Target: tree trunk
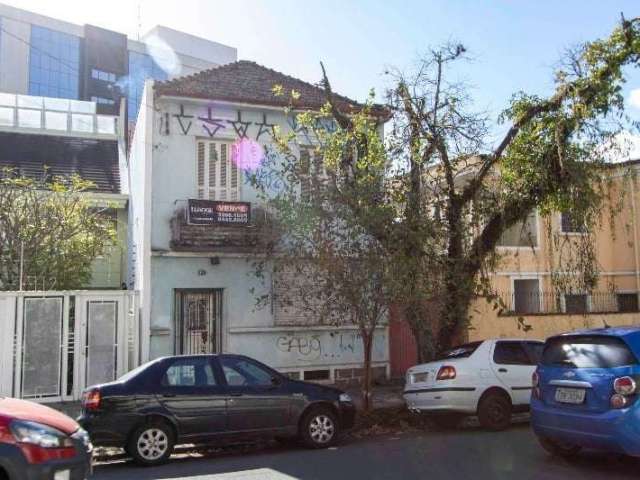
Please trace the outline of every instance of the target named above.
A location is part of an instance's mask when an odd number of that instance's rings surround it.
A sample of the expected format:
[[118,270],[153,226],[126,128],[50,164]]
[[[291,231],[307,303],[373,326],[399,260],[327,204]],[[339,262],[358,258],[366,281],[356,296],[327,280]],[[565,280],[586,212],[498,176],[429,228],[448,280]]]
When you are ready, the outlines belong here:
[[403,315],[405,320],[409,325],[412,331],[417,347],[418,363],[425,363],[432,360],[435,354],[435,325],[429,317],[429,313],[423,301],[414,301],[405,305],[403,309]]
[[468,280],[457,280],[452,279],[446,282],[446,289],[444,301],[441,307],[441,311],[440,318],[443,320],[438,333],[437,346],[439,351],[446,349],[451,347],[456,338],[467,325],[468,321],[468,313],[469,305],[472,299],[473,293]]
[[363,402],[363,407],[365,411],[369,411],[371,407],[371,363],[373,340],[373,333],[363,330],[361,332],[364,350],[364,366],[363,364],[364,373],[362,386]]

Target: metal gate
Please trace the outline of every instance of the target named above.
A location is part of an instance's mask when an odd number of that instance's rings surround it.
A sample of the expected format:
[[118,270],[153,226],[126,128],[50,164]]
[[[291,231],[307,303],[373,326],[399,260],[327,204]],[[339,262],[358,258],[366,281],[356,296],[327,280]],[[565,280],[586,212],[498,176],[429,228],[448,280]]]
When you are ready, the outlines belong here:
[[176,294],[176,308],[178,331],[176,338],[176,351],[182,354],[195,354],[218,353],[220,342],[221,290],[178,290]]
[[0,394],[47,402],[79,399],[83,389],[92,384],[113,380],[139,364],[139,345],[137,295],[133,292],[119,291],[83,292],[3,292],[0,296],[0,331],[4,332],[0,341]]

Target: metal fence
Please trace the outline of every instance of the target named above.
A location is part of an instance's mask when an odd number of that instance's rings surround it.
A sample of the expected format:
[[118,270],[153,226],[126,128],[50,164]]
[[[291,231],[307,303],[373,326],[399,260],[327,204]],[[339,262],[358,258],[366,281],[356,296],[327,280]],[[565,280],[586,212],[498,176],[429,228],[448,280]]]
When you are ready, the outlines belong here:
[[90,385],[111,381],[140,364],[140,341],[138,316],[138,296],[135,291],[106,291],[0,292],[0,394],[44,402],[52,402],[79,399],[84,388]]
[[640,311],[638,293],[630,292],[594,291],[587,293],[544,291],[530,292],[511,291],[498,293],[500,315],[566,314],[613,313],[631,313]]

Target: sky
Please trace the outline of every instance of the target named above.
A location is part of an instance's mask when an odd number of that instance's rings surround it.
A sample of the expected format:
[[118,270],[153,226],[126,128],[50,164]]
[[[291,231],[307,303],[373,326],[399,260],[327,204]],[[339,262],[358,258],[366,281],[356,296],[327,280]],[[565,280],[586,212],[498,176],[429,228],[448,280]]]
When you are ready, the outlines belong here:
[[[548,94],[552,88],[553,70],[565,49],[582,42],[606,36],[619,21],[621,12],[628,18],[640,15],[639,0],[390,0],[323,0],[314,2],[289,0],[108,0],[0,0],[4,3],[79,24],[89,23],[136,36],[159,24],[236,47],[239,59],[251,60],[310,82],[317,82],[320,77],[320,61],[324,62],[335,90],[356,100],[364,100],[372,87],[381,94],[390,82],[383,72],[390,67],[408,69],[430,48],[448,41],[462,42],[466,47],[472,60],[458,74],[471,85],[475,108],[488,112],[495,118],[507,105],[512,94],[521,90],[531,93]],[[630,114],[640,121],[640,68],[630,73],[624,92]]]

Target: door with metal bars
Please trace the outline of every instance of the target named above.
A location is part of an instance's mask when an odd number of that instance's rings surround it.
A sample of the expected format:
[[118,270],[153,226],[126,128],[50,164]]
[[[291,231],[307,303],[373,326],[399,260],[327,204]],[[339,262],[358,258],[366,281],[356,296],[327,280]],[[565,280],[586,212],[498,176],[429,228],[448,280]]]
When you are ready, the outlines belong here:
[[181,354],[201,354],[218,353],[220,349],[220,329],[222,306],[222,290],[181,290],[176,292],[176,308],[177,320],[176,351]]

